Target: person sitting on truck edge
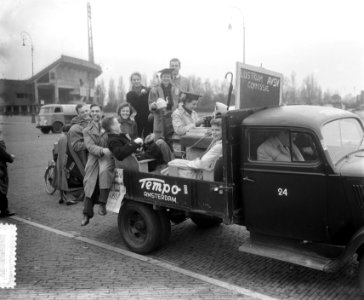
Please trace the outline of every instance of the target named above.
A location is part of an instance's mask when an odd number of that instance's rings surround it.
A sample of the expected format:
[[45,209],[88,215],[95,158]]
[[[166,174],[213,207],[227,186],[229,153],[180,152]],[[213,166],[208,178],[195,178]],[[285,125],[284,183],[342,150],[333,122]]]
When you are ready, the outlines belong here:
[[181,136],[186,134],[190,129],[197,127],[204,123],[204,118],[199,118],[197,113],[195,110],[197,106],[198,101],[201,96],[197,94],[182,92],[180,98],[183,104],[175,110],[172,114],[172,122],[174,130],[176,134]]
[[92,121],[90,123],[83,131],[84,141],[88,154],[83,183],[85,196],[84,202],[83,215],[81,226],[87,225],[94,214],[93,208],[95,203],[99,203],[99,208],[98,213],[101,215],[107,215],[106,206],[109,193],[114,177],[115,163],[110,151],[107,147],[108,141],[108,137],[104,130],[101,128],[102,109],[99,104],[92,104],[90,107]]
[[139,137],[133,140],[130,139],[126,134],[121,131],[120,125],[118,121],[115,117],[109,116],[111,117],[106,117],[102,120],[101,125],[102,127],[108,135],[108,142],[107,146],[113,155],[117,160],[121,161],[131,154],[136,152],[138,148],[140,148],[143,144],[143,140]]
[[259,146],[257,150],[257,155],[258,161],[274,161],[291,162],[291,149],[292,151],[292,157],[293,161],[304,161],[303,157],[296,145],[292,141],[292,148],[290,148],[290,144],[289,133],[287,130],[281,130],[270,137]]
[[199,158],[195,159],[191,161],[182,159],[176,159],[171,161],[168,165],[172,165],[184,168],[189,168],[195,170],[208,170],[212,168],[216,162],[222,155],[222,127],[221,129],[222,119],[220,118],[216,118],[211,120],[210,125],[211,123],[211,130],[213,139],[211,143],[203,155]]

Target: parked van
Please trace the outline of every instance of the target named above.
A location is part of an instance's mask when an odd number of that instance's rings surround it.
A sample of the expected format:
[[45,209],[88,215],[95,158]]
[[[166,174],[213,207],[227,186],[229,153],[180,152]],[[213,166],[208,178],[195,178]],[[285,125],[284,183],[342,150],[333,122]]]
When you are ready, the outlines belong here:
[[37,123],[36,127],[40,129],[43,133],[47,134],[52,130],[53,133],[60,133],[63,126],[71,123],[72,118],[77,115],[76,108],[76,104],[48,104],[50,105],[45,105],[40,108],[40,111],[37,119]]

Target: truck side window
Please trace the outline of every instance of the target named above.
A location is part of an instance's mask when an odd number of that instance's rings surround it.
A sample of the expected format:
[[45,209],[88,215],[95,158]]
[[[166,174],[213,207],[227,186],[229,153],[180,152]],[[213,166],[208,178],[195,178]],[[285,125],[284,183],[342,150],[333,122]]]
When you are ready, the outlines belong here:
[[253,129],[249,131],[249,156],[250,160],[280,162],[309,162],[316,161],[318,158],[316,147],[310,134],[302,132],[295,132],[285,129]]
[[55,108],[54,112],[57,113],[61,113],[62,111],[61,112],[61,107],[55,107]]
[[307,133],[301,132],[293,132],[292,135],[292,140],[298,148],[300,151],[303,157],[306,162],[312,162],[317,160],[318,158],[317,150],[315,144],[311,135]]

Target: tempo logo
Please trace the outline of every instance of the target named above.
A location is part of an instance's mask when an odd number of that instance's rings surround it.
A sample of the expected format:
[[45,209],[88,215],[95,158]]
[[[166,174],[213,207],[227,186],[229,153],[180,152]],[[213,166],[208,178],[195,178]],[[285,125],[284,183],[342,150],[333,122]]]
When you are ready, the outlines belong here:
[[163,180],[155,178],[145,178],[138,180],[141,184],[141,188],[150,191],[161,193],[162,195],[166,193],[170,193],[174,195],[177,195],[182,189],[180,188],[176,185],[170,185]]

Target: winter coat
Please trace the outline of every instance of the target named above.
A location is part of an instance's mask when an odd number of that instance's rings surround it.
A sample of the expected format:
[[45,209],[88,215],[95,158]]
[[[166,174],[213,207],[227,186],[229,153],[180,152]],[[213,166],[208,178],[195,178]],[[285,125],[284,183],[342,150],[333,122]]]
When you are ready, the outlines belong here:
[[87,152],[86,147],[84,142],[83,131],[86,126],[90,123],[91,119],[88,117],[83,117],[77,116],[73,118],[71,122],[71,126],[67,134],[70,142],[70,144],[80,159],[84,167],[85,167],[87,160]]
[[170,110],[165,108],[156,110],[151,110],[151,105],[155,102],[160,98],[166,100],[162,89],[160,85],[159,86],[153,87],[150,92],[148,102],[150,111],[153,112],[154,118],[153,128],[153,132],[155,135],[155,141],[162,137],[169,139],[173,134],[173,128],[171,115],[173,110],[179,107],[179,98],[178,89],[172,85],[171,90],[172,95],[173,99],[172,100],[173,104]]
[[0,192],[6,195],[8,190],[9,181],[7,167],[7,163],[11,163],[14,161],[13,160],[11,156],[6,150],[5,142],[4,141],[0,141]]
[[189,79],[180,75],[179,76],[172,79],[172,83],[179,91],[180,92],[192,92],[192,90],[191,83]]
[[140,145],[135,143],[127,137],[124,133],[118,134],[109,133],[108,136],[108,147],[117,161],[116,162],[116,166],[118,161],[121,161],[136,151],[140,146]]
[[[291,153],[289,149],[285,148],[279,138],[275,136],[272,136],[258,147],[257,152],[257,156],[258,160],[267,161],[280,161],[291,162]],[[304,161],[303,157],[296,145],[292,143],[292,153],[294,161]]]
[[137,123],[129,118],[130,119],[127,119],[119,118],[120,126],[122,133],[124,133],[129,135],[131,139],[134,139],[138,137],[138,130]]
[[178,108],[172,113],[172,122],[174,130],[177,135],[183,135],[187,133],[191,128],[195,128],[197,126],[195,125],[199,118],[198,119],[198,114],[194,111],[192,111],[190,115],[183,106]]
[[137,124],[138,136],[142,137],[144,134],[144,137],[153,131],[151,124],[148,122],[149,108],[148,101],[149,93],[149,89],[143,86],[139,90],[145,89],[148,93],[143,94],[138,91],[132,90],[128,92],[126,96],[126,100],[133,108],[136,112],[135,121]]
[[112,184],[114,176],[114,171],[115,165],[112,156],[104,155],[102,149],[107,147],[107,134],[101,130],[101,126],[93,121],[83,130],[84,141],[86,148],[88,152],[88,157],[85,170],[84,185],[85,197],[91,198],[95,188],[98,179],[99,181],[99,189],[109,189]]
[[57,178],[56,186],[59,190],[66,191],[68,191],[68,187],[66,175],[64,168],[65,168],[67,157],[66,158],[67,152],[67,136],[64,132],[62,134],[58,141],[57,146],[57,152],[58,154],[56,164],[56,180]]

